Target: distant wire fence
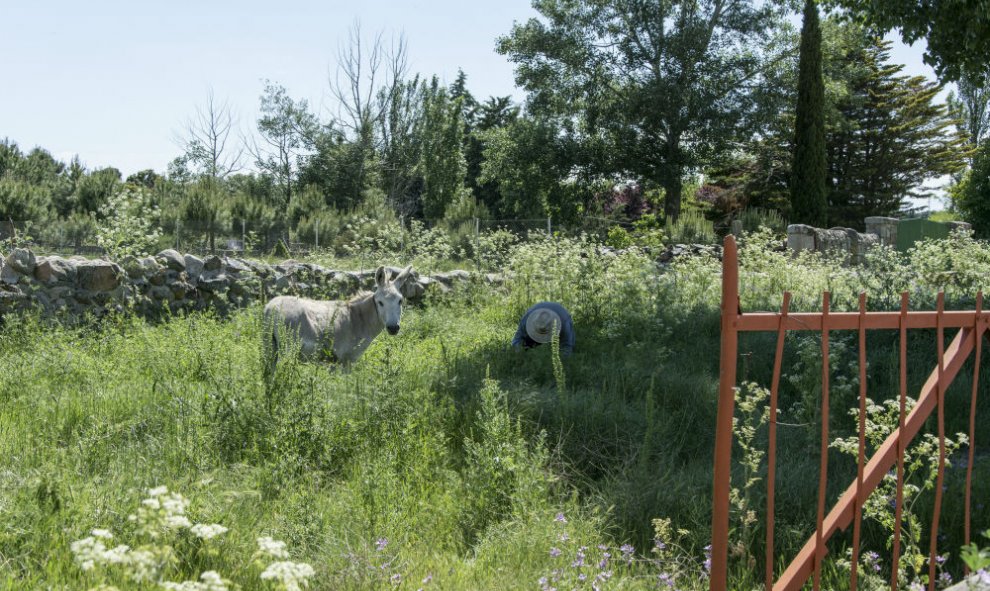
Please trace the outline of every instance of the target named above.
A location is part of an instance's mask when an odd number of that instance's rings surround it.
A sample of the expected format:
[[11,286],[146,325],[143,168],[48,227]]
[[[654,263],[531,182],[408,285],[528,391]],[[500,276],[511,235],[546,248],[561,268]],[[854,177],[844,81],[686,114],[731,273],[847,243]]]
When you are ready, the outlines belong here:
[[[304,229],[301,225],[294,228],[275,222],[258,223],[245,220],[227,220],[223,222],[176,220],[167,221],[152,230],[157,236],[150,250],[171,248],[183,253],[235,256],[271,256],[302,257],[314,253],[349,255],[386,248],[403,251],[416,246],[426,231],[441,231],[455,248],[477,246],[483,237],[495,232],[511,233],[520,239],[542,235],[559,235],[574,236],[583,234],[604,240],[612,227],[631,228],[630,222],[605,217],[583,216],[578,223],[557,223],[553,218],[483,219],[475,218],[455,223],[403,220],[391,225],[375,220],[356,220],[331,227],[321,227],[319,220]],[[90,217],[82,221],[70,219],[41,222],[7,220],[0,222],[0,245],[6,249],[13,247],[28,247],[38,251],[55,254],[101,256],[108,251],[99,241],[100,229]]]

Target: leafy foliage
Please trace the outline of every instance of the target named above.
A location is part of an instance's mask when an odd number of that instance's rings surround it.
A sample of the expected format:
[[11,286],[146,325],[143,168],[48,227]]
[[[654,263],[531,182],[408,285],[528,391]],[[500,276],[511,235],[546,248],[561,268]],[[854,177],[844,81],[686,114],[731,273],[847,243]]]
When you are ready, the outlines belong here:
[[156,221],[157,209],[153,206],[149,206],[147,194],[143,190],[127,188],[112,196],[102,212],[103,220],[98,224],[96,235],[98,244],[114,257],[135,256],[145,256],[158,246],[160,235]]

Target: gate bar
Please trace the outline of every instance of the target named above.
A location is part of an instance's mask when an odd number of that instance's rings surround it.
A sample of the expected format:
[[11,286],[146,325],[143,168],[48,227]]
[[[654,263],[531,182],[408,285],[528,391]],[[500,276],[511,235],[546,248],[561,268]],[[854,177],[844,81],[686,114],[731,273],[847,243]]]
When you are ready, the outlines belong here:
[[[897,468],[895,500],[895,519],[893,539],[891,578],[891,591],[898,591],[898,584],[901,532],[903,505],[904,465],[905,444],[899,440],[897,444]],[[907,386],[907,333],[906,320],[909,303],[909,295],[906,291],[901,294],[899,350],[900,363],[899,388],[899,410],[898,427],[900,431],[905,430]]]
[[768,463],[767,486],[766,537],[765,570],[765,591],[770,591],[773,585],[775,492],[776,470],[776,443],[778,398],[783,352],[786,336],[786,332],[783,327],[783,322],[789,311],[791,292],[785,291],[783,297],[780,326],[778,331],[773,374],[770,393],[770,406],[768,428]]
[[[977,339],[976,346],[972,387],[969,432],[969,444],[964,505],[964,545],[970,545],[971,495],[972,472],[974,460],[975,440],[975,419],[981,356],[982,352],[982,339]],[[977,316],[974,329],[979,330],[983,301],[983,292],[977,292],[976,307]],[[964,574],[969,575],[969,566],[964,564]]]
[[[893,431],[874,454],[864,470],[864,485],[866,491],[873,491],[896,460],[898,445],[905,447],[921,429],[937,402],[937,387],[945,388],[951,383],[974,348],[976,330],[966,327],[959,331],[945,352],[945,366],[940,377],[937,369],[933,371],[922,388],[917,403],[906,418],[904,428]],[[773,591],[798,591],[811,573],[815,556],[815,533],[809,539],[775,585]],[[856,501],[856,484],[852,483],[825,518],[822,535],[829,538],[837,529],[845,530],[852,518],[853,506]]]

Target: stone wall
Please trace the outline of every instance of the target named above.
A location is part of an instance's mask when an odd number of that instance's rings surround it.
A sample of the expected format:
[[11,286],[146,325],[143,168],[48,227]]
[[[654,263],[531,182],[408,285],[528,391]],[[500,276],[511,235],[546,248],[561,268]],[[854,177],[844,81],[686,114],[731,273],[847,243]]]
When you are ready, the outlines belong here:
[[881,242],[877,234],[861,233],[851,228],[842,228],[822,229],[800,224],[792,224],[787,227],[787,245],[790,251],[797,252],[807,250],[825,253],[838,251],[848,253],[852,262],[863,262],[866,252],[873,246]]
[[[787,229],[787,245],[790,250],[796,252],[807,250],[820,252],[839,251],[849,253],[851,262],[862,262],[868,249],[878,244],[893,247],[897,247],[898,228],[899,220],[895,218],[872,216],[865,218],[866,233],[861,233],[851,228],[834,228],[826,230],[800,224],[789,225]],[[958,229],[971,229],[971,224],[964,222],[945,222],[950,231]]]
[[[290,260],[274,265],[227,257],[211,256],[204,259],[168,250],[146,258],[128,257],[118,262],[78,257],[38,256],[26,249],[15,249],[8,255],[0,258],[0,314],[36,308],[47,315],[80,316],[87,314],[102,316],[109,312],[131,309],[142,315],[153,316],[168,312],[214,309],[223,312],[280,295],[294,295],[322,299],[342,299],[374,286],[374,270],[342,271]],[[405,283],[403,290],[407,298],[418,298],[431,288],[446,290],[472,277],[468,271],[452,271],[428,276],[415,275],[415,281]],[[490,282],[501,282],[501,276],[487,275],[482,278]],[[391,267],[393,274],[400,270]]]

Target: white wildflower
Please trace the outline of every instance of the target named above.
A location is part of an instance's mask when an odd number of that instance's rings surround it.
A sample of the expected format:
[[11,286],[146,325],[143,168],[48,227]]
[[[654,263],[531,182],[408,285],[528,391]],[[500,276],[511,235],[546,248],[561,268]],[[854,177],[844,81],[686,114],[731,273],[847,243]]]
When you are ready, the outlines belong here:
[[258,537],[257,541],[259,548],[258,554],[265,556],[269,556],[275,558],[288,558],[289,555],[287,550],[285,542],[276,540],[270,537]]
[[201,574],[200,578],[205,586],[205,591],[227,591],[227,586],[229,582],[221,577],[216,571],[206,571]]
[[170,591],[228,591],[228,587],[229,581],[225,580],[215,571],[205,571],[200,576],[200,581],[187,581],[178,583],[174,582],[162,582],[161,586]]
[[269,579],[273,579],[279,582],[283,587],[285,591],[300,591],[304,588],[308,588],[308,578],[314,576],[315,572],[312,566],[306,563],[298,563],[286,561],[272,563],[261,573],[260,578],[264,580]]
[[121,564],[127,562],[130,549],[130,547],[126,545],[119,545],[114,548],[105,551],[103,557],[105,564]]
[[109,530],[103,529],[94,529],[90,532],[92,536],[97,538],[112,539],[114,535]]
[[166,486],[160,486],[158,487],[152,488],[148,490],[148,495],[152,497],[162,496],[168,493],[168,490]]
[[130,520],[138,524],[140,532],[156,539],[164,531],[191,527],[192,523],[185,514],[189,501],[179,493],[168,493],[166,487],[159,487],[148,491],[154,495],[143,500],[136,515],[129,516]]
[[76,563],[85,571],[91,570],[98,564],[102,564],[106,548],[102,542],[93,537],[87,537],[80,540],[75,541],[70,544],[70,549],[74,556]]
[[149,581],[153,579],[157,573],[159,566],[157,558],[153,552],[146,550],[136,550],[129,553],[126,564],[129,568],[129,575],[132,580],[136,582]]
[[99,566],[110,564],[121,564],[127,561],[130,548],[126,545],[120,545],[112,549],[107,549],[104,543],[97,537],[90,536],[70,543],[70,547],[76,562],[82,569],[87,571]]
[[187,528],[192,525],[191,521],[186,517],[182,515],[170,515],[165,518],[165,526],[169,529],[176,529]]
[[227,532],[228,528],[219,524],[196,524],[191,527],[191,532],[200,539],[209,540]]

